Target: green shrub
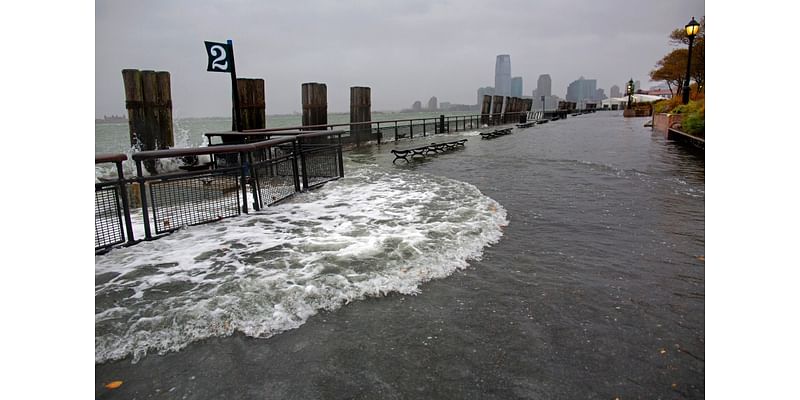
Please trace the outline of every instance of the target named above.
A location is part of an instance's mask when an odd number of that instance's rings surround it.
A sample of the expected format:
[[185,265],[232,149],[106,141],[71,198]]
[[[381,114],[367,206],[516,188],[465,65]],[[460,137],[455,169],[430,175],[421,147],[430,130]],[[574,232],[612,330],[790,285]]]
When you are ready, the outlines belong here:
[[671,99],[659,100],[654,105],[654,113],[669,113],[673,111],[673,109],[680,105],[681,105],[681,100],[679,96],[676,96]]
[[687,113],[686,117],[683,120],[681,125],[682,125],[683,130],[690,134],[704,134],[704,101],[691,102],[698,104],[693,111]]

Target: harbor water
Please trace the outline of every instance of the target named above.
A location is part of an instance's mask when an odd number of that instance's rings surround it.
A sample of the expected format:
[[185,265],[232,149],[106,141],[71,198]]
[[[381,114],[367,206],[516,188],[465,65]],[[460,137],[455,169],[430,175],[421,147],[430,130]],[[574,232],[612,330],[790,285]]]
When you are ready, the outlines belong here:
[[[484,140],[474,131],[359,148],[345,153],[345,177],[265,210],[211,224],[185,228],[165,238],[111,251],[95,257],[95,381],[97,398],[278,399],[344,398],[551,399],[704,398],[705,315],[704,298],[705,194],[704,159],[644,128],[645,118],[623,118],[620,112],[600,112],[522,129],[496,139]],[[391,149],[468,138],[465,148],[413,161],[393,163]],[[126,381],[120,389],[108,392],[102,384],[114,380]],[[198,138],[197,129],[187,129],[187,144]]]

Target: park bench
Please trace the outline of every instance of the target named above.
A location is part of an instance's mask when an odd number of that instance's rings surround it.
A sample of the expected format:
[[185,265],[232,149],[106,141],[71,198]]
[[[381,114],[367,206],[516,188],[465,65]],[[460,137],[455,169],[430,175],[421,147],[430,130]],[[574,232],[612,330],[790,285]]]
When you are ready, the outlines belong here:
[[516,124],[516,127],[519,128],[528,128],[535,125],[536,123],[536,121],[530,121],[528,122]]
[[501,129],[490,132],[484,132],[480,133],[482,139],[492,139],[501,136],[507,135],[512,133],[512,128],[503,128],[505,129]]
[[390,152],[395,155],[394,164],[399,158],[409,162],[408,157],[414,158],[416,156],[426,156],[427,154],[434,153],[434,154],[452,150],[460,146],[465,146],[467,139],[463,139],[455,141],[442,143],[432,143],[429,145],[406,149],[394,149]]

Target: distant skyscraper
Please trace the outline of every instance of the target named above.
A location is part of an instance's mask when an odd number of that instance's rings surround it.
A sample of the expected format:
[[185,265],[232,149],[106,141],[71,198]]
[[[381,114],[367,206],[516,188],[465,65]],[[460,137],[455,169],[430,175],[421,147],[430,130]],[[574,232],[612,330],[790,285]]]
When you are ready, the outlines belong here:
[[610,89],[610,97],[613,98],[618,98],[622,97],[622,94],[620,90],[620,87],[616,85],[613,85]]
[[597,94],[596,83],[596,79],[586,79],[582,76],[577,80],[572,82],[568,87],[566,98],[565,100],[578,103],[582,102],[595,100]]
[[636,92],[640,90],[641,89],[641,85],[639,80],[636,80],[634,84],[634,92]]
[[438,109],[437,104],[437,98],[434,96],[430,98],[428,102],[428,109],[432,111]]
[[550,95],[544,95],[540,94],[538,90],[532,90],[533,104],[532,110],[542,110],[542,102],[541,97],[544,96],[545,100],[544,106],[546,110],[556,109],[559,100],[561,100],[558,96]]
[[421,111],[421,101],[415,101],[412,106],[412,110],[415,111]]
[[594,96],[594,100],[603,100],[609,98],[605,95],[604,90],[605,89],[599,88],[597,89],[596,90],[596,95]]
[[496,59],[495,78],[495,95],[507,96],[511,96],[511,66],[510,55],[498,55]]
[[511,96],[517,97],[521,97],[523,93],[523,81],[522,77],[513,77],[511,80]]
[[552,95],[552,85],[551,78],[549,74],[543,74],[538,77],[537,83],[537,87],[536,96],[548,96]]
[[490,95],[490,96],[494,95],[495,91],[494,92],[494,87],[482,87],[477,90],[477,103],[475,104],[482,104],[484,95]]

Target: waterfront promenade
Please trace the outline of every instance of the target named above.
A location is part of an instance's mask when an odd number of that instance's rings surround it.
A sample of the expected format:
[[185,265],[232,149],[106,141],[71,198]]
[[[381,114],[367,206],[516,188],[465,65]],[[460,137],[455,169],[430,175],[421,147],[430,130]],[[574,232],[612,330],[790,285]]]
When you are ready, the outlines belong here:
[[[356,149],[345,154],[346,178],[294,199],[291,203],[334,196],[336,204],[365,199],[358,191],[378,178],[400,185],[422,181],[411,194],[432,207],[451,208],[465,221],[487,210],[460,208],[461,198],[447,193],[463,190],[475,197],[467,183],[498,203],[489,214],[505,210],[507,222],[498,241],[484,249],[479,259],[471,258],[465,268],[420,284],[416,296],[396,293],[362,299],[309,316],[304,323],[266,339],[252,338],[239,333],[193,341],[181,350],[160,355],[151,352],[132,365],[130,358],[95,365],[96,394],[99,399],[160,397],[201,399],[422,398],[474,399],[545,398],[703,398],[705,394],[705,267],[705,161],[643,127],[642,118],[623,118],[619,112],[600,112],[519,130],[509,135],[481,142],[476,131],[442,136],[442,140],[470,139],[463,149],[398,166],[389,150],[440,141],[440,137]],[[403,243],[403,237],[394,237],[361,256],[347,259],[379,274],[390,273],[392,256],[386,244]],[[480,235],[485,226],[468,223],[453,231],[432,229],[423,233],[430,243],[464,235]],[[126,382],[119,390],[107,391],[102,384],[117,379]],[[414,208],[414,201],[409,200],[394,207],[401,219],[404,207]],[[290,204],[273,207],[270,214],[293,209]],[[319,249],[294,248],[313,258]],[[212,225],[187,229],[213,234]],[[440,249],[418,246],[425,257]],[[359,243],[370,244],[369,232],[364,232]],[[354,207],[370,208],[366,201]],[[236,244],[225,245],[235,253]]]

